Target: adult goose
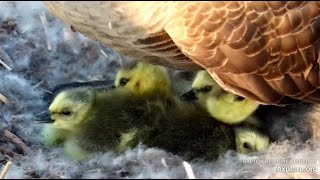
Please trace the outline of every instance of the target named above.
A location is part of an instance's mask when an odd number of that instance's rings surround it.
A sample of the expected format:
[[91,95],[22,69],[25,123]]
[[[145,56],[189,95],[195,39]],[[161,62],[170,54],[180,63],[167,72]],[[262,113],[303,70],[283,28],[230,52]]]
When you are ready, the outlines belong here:
[[193,70],[206,69],[222,88],[228,91],[257,101],[263,104],[286,104],[296,99],[314,103],[320,103],[320,73],[318,59],[320,47],[319,41],[320,37],[320,2],[314,1],[260,1],[196,2],[130,2],[118,1],[110,2],[62,1],[56,2],[44,2],[49,10],[55,15],[71,25],[76,31],[80,32],[86,36],[99,41],[122,54],[139,61],[144,61],[178,69],[184,69]]

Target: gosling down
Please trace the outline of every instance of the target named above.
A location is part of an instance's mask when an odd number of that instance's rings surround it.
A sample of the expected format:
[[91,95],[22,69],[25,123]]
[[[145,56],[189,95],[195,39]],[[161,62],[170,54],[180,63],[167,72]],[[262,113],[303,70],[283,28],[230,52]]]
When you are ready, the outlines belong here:
[[[255,116],[251,115],[258,107],[259,104],[254,101],[243,98],[233,94],[225,92],[210,76],[206,71],[199,71],[193,83],[194,90],[182,97],[182,99],[194,100],[194,98],[198,95],[201,106],[196,108],[202,108],[209,109],[205,105],[206,101],[213,101],[217,102],[212,107],[210,112],[213,117],[224,123],[235,125],[240,125],[233,128],[235,130],[236,140],[237,152],[242,153],[246,153],[260,151],[268,147],[269,138],[259,130],[251,125],[260,126],[260,122]],[[166,69],[164,67],[140,62],[129,66],[125,67],[118,71],[115,82],[115,87],[124,87],[136,94],[145,95],[151,95],[155,96],[160,94],[163,99],[174,96]],[[145,85],[142,87],[138,87],[134,84]],[[244,126],[243,121],[251,124]],[[203,109],[198,109],[204,113]]]
[[89,90],[84,88],[77,88],[61,91],[55,98],[49,108],[53,122],[44,129],[44,139],[48,145],[55,145],[62,144],[67,155],[79,160],[88,158],[92,154],[100,151],[104,152],[109,151],[123,152],[127,149],[135,147],[139,143],[145,144],[149,147],[157,147],[182,156],[188,160],[196,158],[215,159],[225,152],[230,149],[235,149],[235,139],[234,134],[231,128],[213,119],[205,112],[200,111],[193,105],[186,103],[174,98],[170,103],[162,98],[150,98],[135,94],[126,88],[118,88],[106,91],[93,89]]
[[262,152],[266,150],[269,146],[270,142],[269,136],[268,135],[263,133],[256,127],[252,125],[247,123],[244,123],[240,125],[235,127],[234,126],[234,130],[236,139],[236,148],[237,152],[244,154],[249,154],[257,152]]
[[133,93],[140,96],[157,97],[161,96],[163,98],[174,96],[174,94],[169,75],[167,70],[165,67],[142,62],[134,62],[125,65],[117,72],[114,84],[116,88],[123,87],[130,90]]
[[235,94],[224,91],[206,71],[203,70],[198,72],[192,84],[192,89],[188,92],[181,96],[182,100],[195,101],[208,111],[211,116],[222,122],[227,124],[234,125],[239,124],[248,119],[249,116],[259,107],[259,103],[253,100],[248,99],[242,97]]

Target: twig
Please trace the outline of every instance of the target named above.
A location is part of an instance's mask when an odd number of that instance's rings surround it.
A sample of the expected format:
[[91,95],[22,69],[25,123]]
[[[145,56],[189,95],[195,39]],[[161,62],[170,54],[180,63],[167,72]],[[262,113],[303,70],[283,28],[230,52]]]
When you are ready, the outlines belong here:
[[12,71],[13,70],[10,66],[5,63],[0,59],[0,62],[7,70]]
[[1,146],[0,147],[0,153],[5,154],[11,157],[18,156],[18,154],[5,148]]
[[195,177],[192,169],[189,163],[188,163],[184,161],[183,164],[187,173],[187,174],[190,180],[191,179],[195,179]]
[[5,130],[4,132],[4,136],[10,140],[23,150],[25,154],[31,153],[32,151],[19,137],[12,133],[8,130]]
[[6,62],[10,65],[12,66],[14,63],[13,61],[4,49],[0,47],[0,59],[1,59]]
[[5,166],[0,175],[0,179],[4,179],[4,178],[11,167],[12,163],[11,161],[8,161]]
[[100,172],[101,170],[101,168],[98,168],[94,169],[86,171],[87,173],[96,172]]
[[38,83],[33,87],[33,91],[35,89],[43,83],[45,81],[42,81]]
[[4,104],[9,105],[11,104],[8,98],[7,98],[2,94],[0,92],[0,102],[1,100]]
[[54,93],[50,91],[45,89],[42,89],[43,91],[49,94],[53,94]]
[[104,51],[100,49],[100,51],[104,56],[108,58],[109,57]]

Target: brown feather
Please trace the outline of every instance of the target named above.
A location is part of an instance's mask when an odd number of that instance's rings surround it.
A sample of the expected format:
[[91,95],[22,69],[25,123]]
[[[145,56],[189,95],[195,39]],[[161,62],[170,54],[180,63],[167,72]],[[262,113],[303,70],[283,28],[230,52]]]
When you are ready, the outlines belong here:
[[136,60],[148,62],[178,69],[195,70],[203,68],[209,71],[210,73],[225,90],[268,104],[283,104],[285,99],[294,98],[319,103],[320,99],[317,88],[320,86],[318,60],[319,55],[320,23],[320,3],[315,1],[257,1],[249,2],[243,1],[207,2],[84,2],[44,2],[54,14],[70,24],[78,31],[89,37],[100,41],[109,47]]

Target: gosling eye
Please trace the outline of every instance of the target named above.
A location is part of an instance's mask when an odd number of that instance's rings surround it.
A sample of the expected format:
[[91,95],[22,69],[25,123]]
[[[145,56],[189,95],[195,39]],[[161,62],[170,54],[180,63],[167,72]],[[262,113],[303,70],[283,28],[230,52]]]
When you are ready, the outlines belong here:
[[114,134],[115,138],[120,138],[121,136],[121,134],[120,133],[116,133]]
[[71,115],[71,111],[65,110],[60,113],[65,116],[70,116]]
[[245,142],[243,145],[244,148],[246,149],[250,149],[251,151],[252,147],[248,142]]
[[129,81],[129,79],[125,78],[121,78],[120,81],[120,86],[125,86]]
[[205,92],[205,93],[210,91],[212,88],[212,86],[208,86],[210,85],[206,86],[200,90],[202,91],[200,92]]
[[238,101],[242,101],[246,98],[239,96],[237,96],[235,100]]

